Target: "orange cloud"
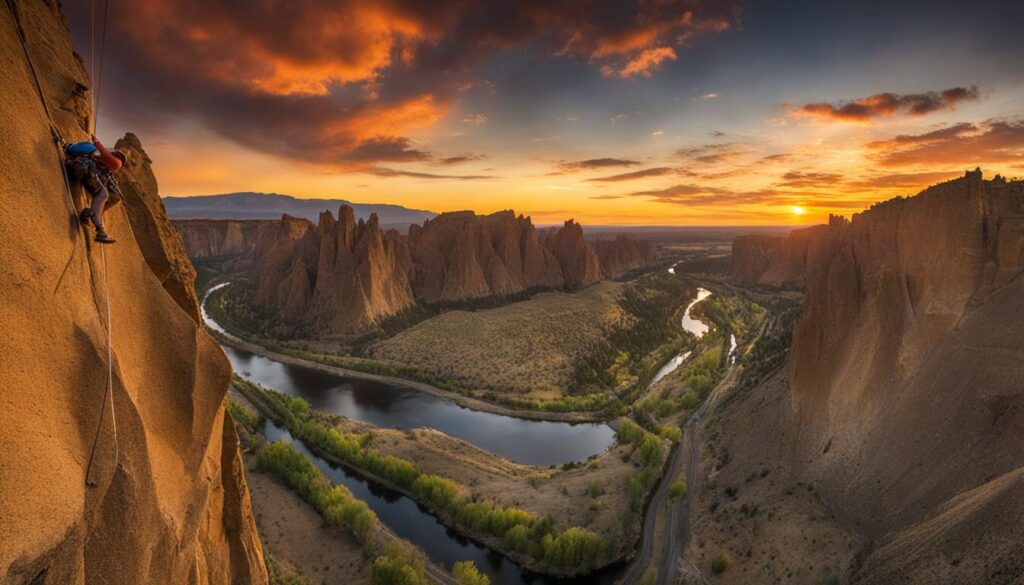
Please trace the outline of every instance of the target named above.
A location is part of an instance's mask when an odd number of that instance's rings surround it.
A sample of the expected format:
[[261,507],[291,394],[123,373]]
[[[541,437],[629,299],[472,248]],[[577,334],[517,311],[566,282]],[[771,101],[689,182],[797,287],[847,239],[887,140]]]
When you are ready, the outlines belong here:
[[866,123],[876,118],[898,115],[920,116],[943,110],[955,110],[958,104],[968,101],[976,101],[981,98],[977,86],[957,87],[939,92],[935,91],[915,94],[907,94],[881,93],[836,104],[824,102],[813,103],[791,108],[791,115],[798,117],[812,117],[820,119],[834,121]]
[[627,78],[639,75],[649,77],[661,64],[664,60],[677,60],[676,51],[669,47],[657,47],[644,50],[628,61],[625,66],[617,70],[610,66],[606,66],[602,67],[602,73],[606,76],[610,76],[614,75],[623,78]]
[[994,120],[982,123],[961,123],[918,135],[900,135],[890,139],[871,142],[866,145],[872,151],[871,158],[883,166],[892,167],[915,165],[972,166],[983,163],[1015,163],[1024,162],[1024,121]]

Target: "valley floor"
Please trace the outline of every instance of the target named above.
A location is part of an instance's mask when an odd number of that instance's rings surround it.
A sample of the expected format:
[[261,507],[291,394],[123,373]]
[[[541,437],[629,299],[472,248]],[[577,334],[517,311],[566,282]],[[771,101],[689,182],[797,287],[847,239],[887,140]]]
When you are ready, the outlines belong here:
[[252,460],[248,457],[246,476],[258,528],[267,554],[278,564],[285,565],[305,577],[309,583],[328,585],[360,585],[370,583],[369,562],[358,543],[349,535],[336,528],[326,525],[321,515],[292,491],[275,481],[268,475],[251,470]]

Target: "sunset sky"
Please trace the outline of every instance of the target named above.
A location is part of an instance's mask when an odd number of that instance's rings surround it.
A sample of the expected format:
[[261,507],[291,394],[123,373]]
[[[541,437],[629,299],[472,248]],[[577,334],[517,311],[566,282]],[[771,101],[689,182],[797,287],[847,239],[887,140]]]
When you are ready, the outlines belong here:
[[[111,2],[102,84],[99,136],[111,142],[126,131],[138,133],[153,160],[163,196],[258,191],[401,205],[434,211],[515,209],[547,224],[573,217],[587,224],[708,225],[809,224],[952,177],[979,165],[990,175],[1024,176],[1024,2],[795,2],[526,0],[521,2],[417,1],[150,0],[131,3]],[[86,2],[64,3],[79,51],[90,64],[90,17]]]

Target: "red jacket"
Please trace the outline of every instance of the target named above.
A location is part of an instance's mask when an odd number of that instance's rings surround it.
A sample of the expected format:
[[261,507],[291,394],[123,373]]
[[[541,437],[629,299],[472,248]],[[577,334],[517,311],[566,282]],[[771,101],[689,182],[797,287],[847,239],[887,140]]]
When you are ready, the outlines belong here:
[[95,140],[94,144],[97,148],[100,154],[100,158],[107,170],[113,172],[121,168],[122,164],[121,160],[111,154],[99,140]]

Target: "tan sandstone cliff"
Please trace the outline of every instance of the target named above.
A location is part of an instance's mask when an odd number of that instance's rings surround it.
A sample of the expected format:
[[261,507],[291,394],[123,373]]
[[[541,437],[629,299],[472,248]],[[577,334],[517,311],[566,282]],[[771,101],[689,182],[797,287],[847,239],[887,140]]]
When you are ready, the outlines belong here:
[[[118,243],[104,249],[84,238],[75,215],[84,202],[80,186],[68,197],[46,119],[11,17],[4,6],[0,71],[4,86],[0,135],[8,148],[0,191],[6,201],[19,201],[0,217],[0,233],[13,253],[4,256],[0,314],[6,328],[0,342],[3,361],[0,418],[0,582],[66,585],[161,583],[206,584],[267,583],[234,428],[223,406],[231,369],[220,349],[199,325],[191,285],[194,277],[176,233],[165,218],[142,147],[131,134],[120,143],[133,153],[131,164],[120,174],[127,200],[109,210],[105,221]],[[56,127],[68,141],[86,139],[88,104],[85,72],[73,49],[58,8],[42,2],[14,2]],[[106,301],[110,300],[113,396],[104,401],[107,384]],[[90,478],[97,486],[86,488],[86,470],[98,435]]]

